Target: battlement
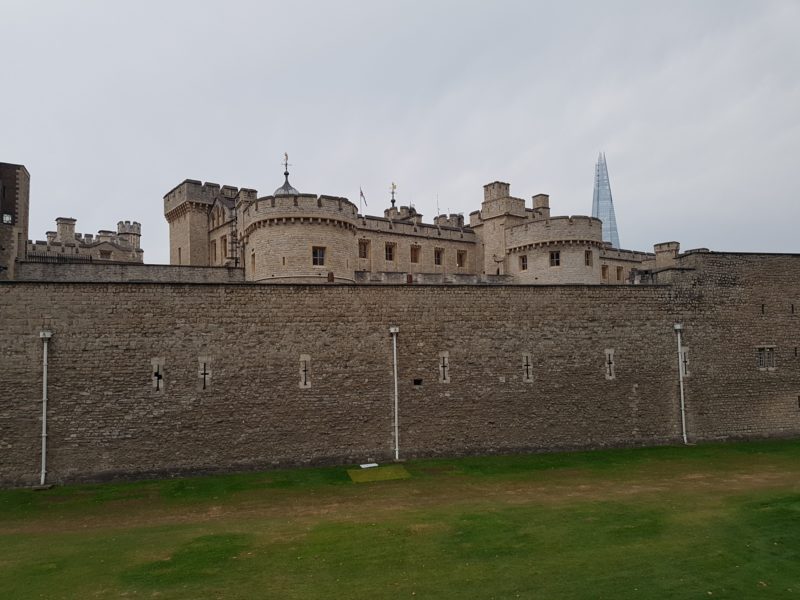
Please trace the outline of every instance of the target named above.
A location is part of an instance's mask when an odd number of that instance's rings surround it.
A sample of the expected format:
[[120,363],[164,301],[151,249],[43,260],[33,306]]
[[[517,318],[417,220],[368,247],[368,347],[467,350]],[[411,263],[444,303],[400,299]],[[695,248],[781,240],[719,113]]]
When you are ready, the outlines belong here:
[[137,222],[125,221],[119,221],[117,225],[117,234],[128,234],[141,235],[141,224]]
[[598,219],[587,216],[560,216],[547,219],[533,220],[508,228],[506,232],[506,242],[509,247],[566,242],[587,242],[602,245],[602,222]]
[[[26,241],[26,256],[33,259],[51,256],[83,258],[105,259],[126,262],[142,262],[142,252],[140,248],[141,224],[134,221],[118,221],[116,232],[111,230],[99,230],[96,235],[88,233],[84,234],[75,231],[77,220],[69,217],[60,217],[56,219],[57,231],[46,231],[46,240]],[[104,244],[111,244],[112,248],[99,248]]]
[[484,202],[506,198],[510,197],[510,184],[505,182],[495,181],[494,182],[484,185]]
[[244,206],[241,212],[241,223],[243,231],[247,231],[258,222],[265,221],[273,222],[278,221],[289,222],[319,219],[335,223],[345,223],[349,226],[355,227],[357,216],[357,207],[346,198],[324,195],[306,194],[302,193],[297,195],[275,196],[266,196]]
[[434,225],[457,228],[464,228],[464,218],[463,214],[442,214],[434,217]]
[[384,217],[388,219],[402,221],[409,221],[418,224],[422,223],[422,214],[417,212],[413,206],[401,206],[398,208],[393,206],[384,211]]
[[211,182],[203,182],[196,180],[186,179],[171,190],[163,197],[165,216],[181,205],[188,203],[211,206],[218,197],[233,199],[240,199],[255,200],[257,194],[256,190],[248,188],[240,188],[228,185],[221,185]]
[[421,237],[436,240],[446,240],[463,241],[474,243],[477,239],[472,229],[468,227],[454,227],[441,224],[431,224],[393,221],[385,218],[370,216],[361,216],[358,221],[358,227],[361,232],[381,232],[391,234]]

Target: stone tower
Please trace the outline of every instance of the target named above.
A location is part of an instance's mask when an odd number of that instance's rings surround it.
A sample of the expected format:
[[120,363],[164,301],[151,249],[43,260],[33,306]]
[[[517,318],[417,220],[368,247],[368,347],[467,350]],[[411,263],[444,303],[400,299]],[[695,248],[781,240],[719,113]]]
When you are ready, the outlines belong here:
[[16,264],[17,260],[24,259],[28,234],[29,197],[30,175],[24,166],[6,163],[0,163],[0,279],[15,279]]
[[220,191],[220,185],[187,179],[167,193],[164,197],[164,213],[170,228],[170,263],[176,265],[208,266],[209,252],[209,211]]

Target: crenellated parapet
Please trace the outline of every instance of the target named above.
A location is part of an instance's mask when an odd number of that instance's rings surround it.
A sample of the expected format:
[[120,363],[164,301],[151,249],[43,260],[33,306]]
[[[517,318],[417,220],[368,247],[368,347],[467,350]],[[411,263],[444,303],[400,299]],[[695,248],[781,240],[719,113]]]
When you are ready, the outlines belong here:
[[291,224],[323,225],[355,230],[358,221],[357,207],[346,198],[324,195],[304,194],[289,196],[268,196],[240,204],[239,211],[240,234],[246,237],[256,229],[265,226],[275,226]]
[[602,222],[598,219],[586,216],[560,216],[547,219],[529,221],[506,230],[506,243],[509,251],[515,251],[559,244],[577,244],[595,247],[599,248],[603,246],[602,237]]
[[134,221],[118,221],[116,232],[111,230],[99,230],[96,234],[75,232],[76,218],[60,217],[56,219],[56,231],[46,231],[46,240],[28,241],[26,247],[26,260],[46,262],[50,260],[57,260],[63,262],[106,261],[143,263],[143,252],[140,246],[141,224]]

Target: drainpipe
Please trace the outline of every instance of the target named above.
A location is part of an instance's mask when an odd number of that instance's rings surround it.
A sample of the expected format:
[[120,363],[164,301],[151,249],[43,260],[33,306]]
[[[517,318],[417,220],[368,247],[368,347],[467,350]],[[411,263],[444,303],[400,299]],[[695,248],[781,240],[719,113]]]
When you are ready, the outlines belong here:
[[688,445],[686,423],[685,406],[684,373],[681,354],[682,346],[682,334],[683,326],[679,323],[674,324],[674,329],[677,334],[677,355],[679,376],[680,394],[680,406],[682,433],[683,443]]
[[393,359],[394,393],[394,431],[395,453],[395,461],[399,460],[399,421],[398,417],[399,411],[398,404],[398,372],[397,349],[397,335],[399,332],[399,327],[392,326],[388,329],[392,337]]
[[47,446],[46,442],[47,436],[47,402],[48,398],[47,394],[48,388],[48,342],[52,336],[52,332],[48,330],[42,330],[39,335],[43,342],[43,364],[42,387],[42,421],[41,444],[41,468],[40,485],[44,486],[46,481],[46,452]]

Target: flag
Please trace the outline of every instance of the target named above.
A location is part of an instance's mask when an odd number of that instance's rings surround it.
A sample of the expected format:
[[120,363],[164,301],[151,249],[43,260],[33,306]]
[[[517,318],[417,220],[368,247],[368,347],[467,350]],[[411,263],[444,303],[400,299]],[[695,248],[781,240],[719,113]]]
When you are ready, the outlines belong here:
[[367,202],[365,198],[365,196],[362,189],[361,188],[359,189],[360,193],[360,198],[364,203],[365,206],[367,206]]

